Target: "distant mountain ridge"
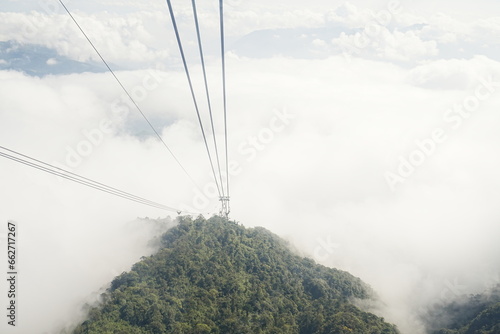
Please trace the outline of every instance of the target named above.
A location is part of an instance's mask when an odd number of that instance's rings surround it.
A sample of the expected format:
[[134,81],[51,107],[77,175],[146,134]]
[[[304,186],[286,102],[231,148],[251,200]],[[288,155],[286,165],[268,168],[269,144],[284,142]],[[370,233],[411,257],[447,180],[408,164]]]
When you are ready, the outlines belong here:
[[500,334],[500,285],[498,285],[486,293],[461,297],[454,301],[444,304],[435,305],[428,313],[425,317],[427,321],[428,332],[431,334]]
[[76,61],[64,56],[59,55],[55,50],[43,46],[32,44],[24,44],[14,41],[5,41],[0,43],[0,70],[11,70],[23,72],[27,75],[41,77],[48,75],[56,75],[89,72],[96,73],[105,72],[106,68],[100,64],[92,62],[82,62]]
[[166,333],[185,334],[205,333],[232,334],[266,334],[270,333],[325,334],[335,333],[344,334],[397,334],[399,330],[379,317],[361,310],[352,303],[353,299],[369,299],[372,295],[370,288],[359,279],[346,272],[318,265],[311,259],[303,258],[292,253],[284,241],[264,228],[246,228],[218,217],[207,220],[200,218],[193,220],[184,216],[177,225],[162,236],[163,248],[156,254],[134,265],[131,271],[117,276],[104,296],[102,305],[90,309],[88,319],[71,332],[77,334],[119,333],[124,334]]

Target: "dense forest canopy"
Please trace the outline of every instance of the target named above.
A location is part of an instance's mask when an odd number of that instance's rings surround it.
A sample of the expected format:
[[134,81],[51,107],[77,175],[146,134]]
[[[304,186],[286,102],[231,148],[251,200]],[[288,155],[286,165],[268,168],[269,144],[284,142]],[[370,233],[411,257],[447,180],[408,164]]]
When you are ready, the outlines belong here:
[[162,247],[158,253],[135,264],[131,271],[116,277],[105,294],[101,305],[90,309],[87,320],[74,329],[73,334],[105,334],[216,333],[237,333],[241,334],[272,333],[325,334],[329,333],[348,334],[396,334],[399,330],[379,317],[361,310],[351,302],[355,299],[367,299],[372,297],[371,290],[359,279],[345,272],[316,264],[313,260],[294,255],[283,240],[263,228],[247,228],[217,217],[209,219],[183,217],[177,225],[162,236]]
[[486,293],[467,296],[463,296],[449,303],[434,305],[424,317],[426,319],[428,327],[428,332],[432,334],[500,334],[500,284]]

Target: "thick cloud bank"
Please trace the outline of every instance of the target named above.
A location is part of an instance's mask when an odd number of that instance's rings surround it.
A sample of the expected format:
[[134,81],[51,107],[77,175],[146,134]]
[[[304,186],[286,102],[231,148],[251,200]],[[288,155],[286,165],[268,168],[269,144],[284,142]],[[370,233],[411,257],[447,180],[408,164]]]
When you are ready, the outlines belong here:
[[[287,238],[320,263],[350,271],[372,285],[385,303],[376,310],[409,334],[425,333],[418,315],[430,304],[451,300],[462,293],[480,292],[499,282],[500,184],[499,168],[500,66],[496,34],[499,20],[481,9],[453,5],[453,10],[405,4],[379,3],[375,6],[361,2],[331,5],[319,1],[306,8],[293,1],[286,5],[256,3],[253,9],[243,2],[233,1],[227,4],[229,49],[227,54],[230,164],[232,217],[248,226],[261,225]],[[218,212],[218,198],[184,73],[180,69],[168,15],[162,6],[147,8],[114,5],[108,13],[92,1],[83,7],[68,2],[106,57],[116,65],[116,72],[191,177],[187,176],[136,111],[109,73],[87,73],[32,77],[16,71],[0,71],[0,145],[151,200],[186,211],[210,215]],[[19,223],[19,333],[53,332],[76,318],[83,302],[152,249],[147,243],[154,230],[143,220],[127,226],[135,217],[162,217],[177,214],[146,207],[57,178],[6,159],[0,159],[1,240],[4,245],[7,220]],[[32,7],[24,10],[12,1],[10,11],[1,12],[0,40],[46,46],[69,58],[80,61],[96,59],[63,12]],[[215,40],[217,29],[216,6],[201,8],[208,46],[208,72],[212,88],[217,139],[223,143],[220,67]],[[209,123],[201,77],[192,43],[186,44],[205,125]],[[255,58],[243,51],[258,48],[262,40],[246,35],[258,31],[268,42],[275,38],[278,52]],[[181,28],[193,43],[189,9],[176,4]],[[331,28],[343,30],[333,39],[321,33]],[[309,49],[298,56],[293,51],[297,41]],[[39,28],[25,33],[30,24]],[[12,331],[2,322],[2,331]]]

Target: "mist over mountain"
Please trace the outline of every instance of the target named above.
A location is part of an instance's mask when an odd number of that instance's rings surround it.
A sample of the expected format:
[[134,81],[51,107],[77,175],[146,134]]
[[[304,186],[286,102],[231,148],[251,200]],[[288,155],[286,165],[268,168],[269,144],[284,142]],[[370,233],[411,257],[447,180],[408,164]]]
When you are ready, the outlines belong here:
[[[498,330],[494,327],[474,327],[486,319],[500,322],[493,303],[450,301],[458,295],[475,295],[500,282],[500,210],[500,156],[497,152],[500,144],[500,18],[495,0],[471,2],[444,1],[361,1],[341,3],[323,0],[278,2],[229,0],[225,2],[229,139],[228,144],[232,215],[249,227],[262,226],[283,237],[320,264],[348,272],[368,283],[385,303],[375,312],[406,334],[427,334],[431,331],[480,333]],[[113,1],[65,1],[77,20],[162,137],[199,186],[193,186],[110,75],[101,68],[87,71],[89,66],[101,67],[99,58],[58,1],[5,1],[0,8],[0,103],[1,145],[134,194],[208,217],[221,208],[210,170],[166,2]],[[13,329],[0,322],[0,333],[53,334],[77,319],[82,304],[100,294],[116,276],[155,251],[145,243],[155,228],[139,221],[123,226],[132,217],[157,217],[165,213],[85,188],[7,159],[1,159],[0,221],[14,220],[22,226],[20,260],[22,267],[19,327]],[[199,2],[200,22],[217,131],[209,137],[223,143],[219,11],[215,2]],[[209,123],[191,2],[173,3],[205,124]],[[7,241],[4,227],[0,232],[0,249]],[[398,181],[394,185],[386,175],[395,175]]]
[[284,241],[264,228],[246,228],[218,217],[193,219],[184,217],[177,226],[168,231],[162,238],[163,248],[156,254],[146,258],[134,265],[131,271],[122,274],[114,279],[106,293],[102,295],[102,305],[90,309],[88,318],[71,333],[128,333],[299,333],[303,334],[324,333],[362,333],[383,334],[400,333],[397,329],[380,318],[355,306],[355,300],[369,300],[375,296],[370,288],[359,279],[346,272],[317,265],[313,260],[293,254]]
[[461,296],[455,300],[445,303],[434,304],[426,313],[422,315],[427,324],[427,329],[430,334],[495,334],[500,333],[500,284],[488,291],[480,294]]

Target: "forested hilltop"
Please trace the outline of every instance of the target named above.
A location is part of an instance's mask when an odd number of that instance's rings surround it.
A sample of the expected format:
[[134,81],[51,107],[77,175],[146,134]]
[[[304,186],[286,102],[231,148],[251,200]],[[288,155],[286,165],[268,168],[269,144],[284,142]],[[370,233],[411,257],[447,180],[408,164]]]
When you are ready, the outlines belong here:
[[436,305],[425,318],[428,320],[429,333],[434,334],[500,334],[500,285],[483,294],[464,296],[452,302],[442,305]]
[[346,272],[321,266],[308,259],[293,254],[282,239],[263,228],[245,228],[217,217],[206,220],[200,217],[195,220],[184,216],[178,225],[162,236],[162,247],[158,253],[135,264],[130,272],[124,273],[114,279],[109,290],[103,296],[104,302],[99,306],[90,310],[88,319],[74,330],[73,334],[109,334],[182,333],[258,334],[270,333],[331,334],[383,334],[399,333],[396,328],[375,315],[362,311],[350,302],[355,298],[366,299],[371,297],[370,289],[359,279]]

